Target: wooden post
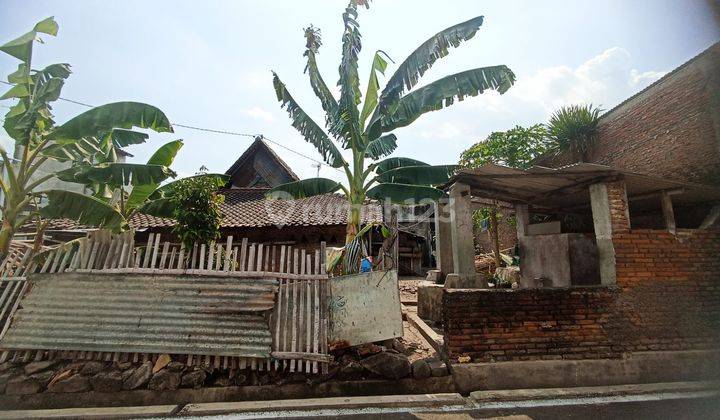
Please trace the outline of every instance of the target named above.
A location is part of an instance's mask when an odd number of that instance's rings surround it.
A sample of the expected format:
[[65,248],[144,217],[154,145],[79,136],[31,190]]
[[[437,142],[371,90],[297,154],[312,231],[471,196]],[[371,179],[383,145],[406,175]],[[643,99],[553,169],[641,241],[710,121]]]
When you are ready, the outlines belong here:
[[670,233],[675,234],[676,230],[676,224],[673,206],[671,196],[668,192],[664,191],[661,194],[661,200],[662,210],[666,228]]

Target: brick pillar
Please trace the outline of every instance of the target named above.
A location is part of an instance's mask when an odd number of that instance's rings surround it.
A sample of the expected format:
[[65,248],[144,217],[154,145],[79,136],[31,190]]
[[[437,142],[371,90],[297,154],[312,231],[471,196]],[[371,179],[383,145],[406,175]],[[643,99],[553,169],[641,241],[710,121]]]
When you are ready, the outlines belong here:
[[612,232],[617,233],[628,232],[631,228],[629,213],[628,201],[625,183],[624,181],[606,182],[607,192],[610,209]]

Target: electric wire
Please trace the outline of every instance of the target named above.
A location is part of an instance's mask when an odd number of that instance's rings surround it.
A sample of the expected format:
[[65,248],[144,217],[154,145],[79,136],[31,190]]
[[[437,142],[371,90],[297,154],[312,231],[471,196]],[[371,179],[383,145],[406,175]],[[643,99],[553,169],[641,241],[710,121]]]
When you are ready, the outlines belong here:
[[[313,162],[335,170],[339,172],[344,173],[341,169],[333,167],[325,162],[316,159],[306,155],[267,137],[261,134],[255,134],[232,131],[188,125],[179,123],[170,123],[174,127],[179,127],[192,130],[211,133],[218,134],[242,137],[257,138],[267,141],[290,152]],[[95,107],[93,105],[67,98],[61,97],[57,99],[81,106],[91,108]],[[13,84],[0,80],[0,83],[13,86],[11,85]],[[9,108],[9,107],[3,105],[4,107]]]

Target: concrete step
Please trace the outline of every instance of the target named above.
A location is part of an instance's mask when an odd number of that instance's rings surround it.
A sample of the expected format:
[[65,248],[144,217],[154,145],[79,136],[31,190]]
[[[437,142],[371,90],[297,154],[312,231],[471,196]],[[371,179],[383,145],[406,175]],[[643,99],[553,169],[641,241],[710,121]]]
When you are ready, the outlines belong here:
[[667,393],[674,393],[706,391],[716,391],[720,394],[720,381],[698,381],[696,382],[677,382],[607,386],[587,387],[531,389],[499,390],[475,391],[470,393],[470,399],[478,403],[557,399],[641,395]]
[[0,411],[0,419],[118,419],[137,418],[160,417],[167,417],[172,415],[179,410],[180,407],[176,405],[164,405],[160,406],[120,407],[75,408],[59,409],[21,410]]
[[190,404],[186,405],[178,414],[190,416],[226,414],[233,413],[305,411],[324,409],[322,410],[345,410],[367,408],[411,408],[422,407],[426,408],[443,407],[461,407],[467,405],[467,400],[457,393],[447,393],[443,394],[429,394],[359,397],[340,397],[261,401]]

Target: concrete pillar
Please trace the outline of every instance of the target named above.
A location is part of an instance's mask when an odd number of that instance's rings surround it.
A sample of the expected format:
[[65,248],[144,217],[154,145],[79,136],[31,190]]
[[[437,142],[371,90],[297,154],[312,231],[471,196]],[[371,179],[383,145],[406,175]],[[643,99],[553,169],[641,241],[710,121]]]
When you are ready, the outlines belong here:
[[668,192],[664,191],[661,194],[661,198],[662,210],[665,222],[666,228],[669,232],[675,234],[676,230],[676,224],[673,206],[671,196]]
[[528,205],[522,205],[519,204],[515,205],[516,217],[516,227],[518,239],[519,238],[527,235],[527,233],[529,222],[529,214]]
[[450,285],[446,283],[446,286],[460,288],[478,288],[474,263],[474,245],[473,224],[472,215],[473,211],[469,186],[461,183],[455,183],[450,190],[450,199],[449,204],[450,208],[451,224],[452,253],[453,257],[453,273],[457,275],[457,284]]
[[454,269],[452,245],[451,218],[448,201],[445,199],[435,203],[435,230],[436,234],[435,247],[437,267],[439,273],[436,281],[441,283],[444,282],[446,275],[452,273]]
[[614,246],[612,240],[612,221],[610,203],[607,186],[604,182],[599,184],[594,184],[589,187],[590,191],[591,204],[595,235],[598,249],[600,278],[603,285],[616,284],[616,267]]

